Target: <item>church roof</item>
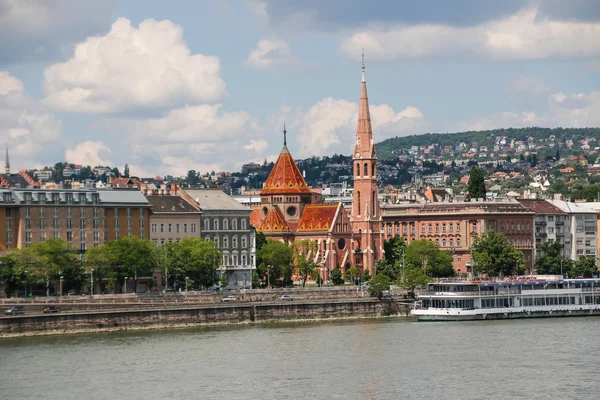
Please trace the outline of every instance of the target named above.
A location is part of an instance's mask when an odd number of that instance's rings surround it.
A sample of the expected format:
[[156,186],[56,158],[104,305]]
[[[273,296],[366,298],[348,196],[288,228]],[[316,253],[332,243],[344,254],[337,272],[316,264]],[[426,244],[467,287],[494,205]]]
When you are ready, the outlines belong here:
[[304,207],[297,229],[298,232],[319,232],[328,231],[334,223],[339,205],[337,204],[311,204]]
[[274,232],[285,233],[290,232],[290,228],[285,220],[285,219],[278,206],[274,205],[269,211],[260,225],[259,231],[264,232]]
[[261,192],[261,195],[280,194],[311,194],[308,186],[286,145],[285,144]]
[[261,224],[261,214],[262,210],[259,208],[254,208],[250,214],[250,223],[252,227],[258,228]]

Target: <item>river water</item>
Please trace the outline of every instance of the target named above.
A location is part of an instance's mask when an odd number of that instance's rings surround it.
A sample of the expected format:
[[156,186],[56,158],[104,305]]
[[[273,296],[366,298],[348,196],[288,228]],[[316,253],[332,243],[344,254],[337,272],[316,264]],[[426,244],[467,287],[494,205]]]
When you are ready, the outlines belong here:
[[299,323],[134,332],[87,334],[0,340],[0,399],[131,399],[424,399],[591,399],[600,397],[600,317],[534,320],[430,323],[420,323],[402,319],[376,319],[352,321]]

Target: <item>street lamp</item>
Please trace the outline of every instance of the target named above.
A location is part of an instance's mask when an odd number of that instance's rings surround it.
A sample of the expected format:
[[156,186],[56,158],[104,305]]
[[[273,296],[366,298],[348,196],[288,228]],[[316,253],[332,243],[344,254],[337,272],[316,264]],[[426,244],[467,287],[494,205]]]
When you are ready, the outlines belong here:
[[63,292],[63,284],[64,276],[61,275],[60,278],[60,295],[62,298]]
[[91,293],[92,297],[94,293],[94,278],[93,276],[94,270],[92,267],[91,272]]
[[188,279],[189,279],[186,275],[185,279],[185,283],[186,287],[185,291],[187,292],[188,290]]
[[125,277],[124,280],[124,293],[127,294],[127,281],[128,277]]
[[27,288],[26,284],[27,276],[26,274],[29,272],[26,270],[24,272],[24,296],[26,299],[27,295]]

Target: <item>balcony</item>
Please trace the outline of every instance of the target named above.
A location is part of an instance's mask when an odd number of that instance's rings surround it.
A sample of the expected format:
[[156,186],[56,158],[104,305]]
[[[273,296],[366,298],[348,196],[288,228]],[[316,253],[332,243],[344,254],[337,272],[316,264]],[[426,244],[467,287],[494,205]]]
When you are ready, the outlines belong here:
[[545,221],[535,221],[535,225],[538,226],[546,226],[547,224],[547,222]]
[[545,232],[536,232],[535,235],[537,237],[543,238],[547,237],[547,233]]
[[562,226],[564,225],[564,221],[556,221],[555,224],[557,226]]

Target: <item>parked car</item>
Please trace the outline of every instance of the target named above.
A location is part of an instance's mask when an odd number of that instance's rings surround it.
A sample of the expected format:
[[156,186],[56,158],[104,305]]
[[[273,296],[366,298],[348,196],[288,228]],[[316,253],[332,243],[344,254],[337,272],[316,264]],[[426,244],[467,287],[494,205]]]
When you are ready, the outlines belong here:
[[14,306],[12,307],[11,307],[5,311],[5,315],[13,315],[24,314],[25,312],[24,307],[22,306]]
[[58,307],[54,306],[48,306],[43,309],[43,313],[56,313],[60,312],[60,309]]
[[289,295],[283,295],[279,297],[279,300],[284,301],[293,301],[293,297]]
[[229,295],[222,298],[222,302],[236,302],[237,300],[237,298],[236,297],[232,295]]

